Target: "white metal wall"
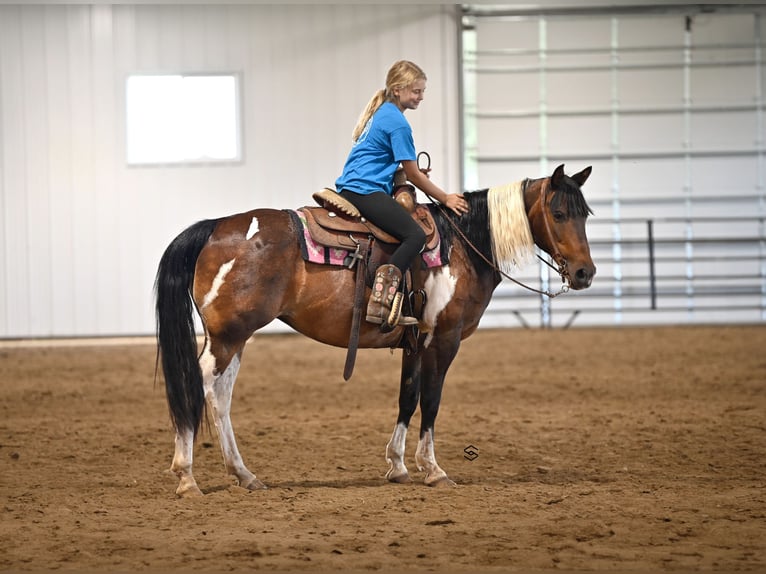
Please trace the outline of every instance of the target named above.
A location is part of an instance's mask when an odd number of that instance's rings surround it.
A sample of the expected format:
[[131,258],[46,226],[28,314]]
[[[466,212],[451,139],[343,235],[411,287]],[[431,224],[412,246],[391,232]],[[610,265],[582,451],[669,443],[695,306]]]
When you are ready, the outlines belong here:
[[[434,161],[433,179],[448,189],[459,189],[459,15],[455,6],[375,5],[175,5],[1,5],[0,15],[0,338],[149,334],[153,332],[152,285],[157,263],[165,246],[181,229],[194,221],[263,206],[285,208],[311,203],[311,191],[334,182],[349,150],[351,128],[372,93],[383,86],[387,69],[395,60],[405,58],[419,63],[429,75],[427,99],[410,117],[418,148],[429,150]],[[242,75],[244,88],[244,161],[238,165],[182,167],[127,167],[125,160],[125,80],[130,73],[236,72]]]
[[[594,251],[598,272],[592,289],[554,300],[553,305],[585,310],[577,324],[612,324],[677,322],[764,321],[766,300],[766,94],[766,8],[762,5],[744,7],[714,6],[664,9],[659,5],[625,11],[605,9],[522,15],[477,7],[467,19],[466,60],[466,172],[470,183],[481,187],[507,180],[509,172],[521,178],[548,175],[558,163],[566,163],[569,174],[593,164],[594,171],[584,190],[596,214],[588,227],[591,244],[602,244]],[[656,219],[658,270],[668,277],[663,314],[649,308],[646,246],[637,240],[646,234],[646,219]],[[545,319],[547,300],[540,301],[510,284],[497,293],[507,293],[513,300],[494,299],[489,314],[503,307],[540,314]],[[547,271],[531,268],[521,277],[546,286]],[[518,325],[517,319],[507,313],[482,323]]]

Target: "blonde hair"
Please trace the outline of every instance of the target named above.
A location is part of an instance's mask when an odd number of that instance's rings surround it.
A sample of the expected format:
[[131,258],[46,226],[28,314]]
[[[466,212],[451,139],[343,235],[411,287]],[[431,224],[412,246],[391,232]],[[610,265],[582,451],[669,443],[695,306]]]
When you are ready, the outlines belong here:
[[405,88],[412,85],[416,80],[427,80],[426,75],[422,69],[412,62],[405,60],[401,60],[394,63],[388,71],[386,78],[386,85],[385,89],[378,90],[370,100],[360,116],[352,133],[352,139],[355,143],[362,133],[369,120],[381,105],[387,101],[395,102],[394,90]]

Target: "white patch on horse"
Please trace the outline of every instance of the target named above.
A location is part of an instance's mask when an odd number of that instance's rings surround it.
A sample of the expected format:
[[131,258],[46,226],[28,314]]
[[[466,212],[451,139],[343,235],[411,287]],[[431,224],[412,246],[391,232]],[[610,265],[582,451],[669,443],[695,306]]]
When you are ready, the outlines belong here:
[[205,380],[212,379],[216,374],[216,360],[210,349],[210,340],[206,337],[205,345],[199,359],[199,362],[203,377],[203,381]]
[[257,234],[259,230],[259,223],[257,218],[253,217],[250,225],[248,230],[246,234],[246,240],[250,240],[253,236]]
[[386,460],[389,464],[389,470],[386,475],[387,479],[392,480],[408,475],[408,471],[404,462],[405,446],[408,427],[403,423],[399,422],[396,426],[389,442],[386,447]]
[[425,343],[426,347],[430,342],[432,333],[437,323],[437,317],[446,307],[452,299],[456,288],[457,278],[451,274],[449,264],[437,269],[430,273],[425,282],[424,289],[426,291],[427,301],[423,314],[422,323],[424,327],[422,330],[429,333]]
[[227,465],[231,459],[239,456],[230,426],[229,416],[232,390],[240,365],[239,357],[235,355],[223,373],[218,375],[215,368],[210,369],[206,361],[203,376],[203,383],[207,402],[211,410],[225,461]]
[[440,467],[436,461],[434,446],[433,430],[431,427],[419,441],[416,451],[416,463],[420,471],[426,470],[425,484],[432,484],[446,478],[447,476],[444,470]]
[[205,294],[201,308],[203,309],[213,302],[217,296],[221,287],[225,280],[226,275],[230,272],[235,262],[235,258],[221,265],[209,291]]
[[192,429],[183,431],[176,431],[175,442],[175,451],[170,470],[179,478],[179,485],[176,491],[177,496],[188,496],[196,494],[202,495],[192,474],[192,461],[193,455],[194,433]]
[[225,466],[228,473],[236,477],[240,486],[251,489],[262,487],[256,476],[248,470],[243,461],[237,445],[230,417],[231,404],[233,389],[240,367],[240,355],[234,355],[226,368],[220,374],[216,363],[216,359],[210,349],[208,338],[205,347],[199,361],[203,377],[203,385],[208,411],[212,416],[217,432]]

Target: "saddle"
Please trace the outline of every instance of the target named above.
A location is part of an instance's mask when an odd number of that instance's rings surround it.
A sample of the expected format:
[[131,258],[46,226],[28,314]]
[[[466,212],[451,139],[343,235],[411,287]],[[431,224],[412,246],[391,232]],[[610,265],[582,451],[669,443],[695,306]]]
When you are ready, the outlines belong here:
[[[382,262],[384,247],[378,244],[394,245],[401,242],[361,216],[356,207],[330,188],[326,188],[312,195],[319,207],[306,207],[300,208],[306,219],[306,226],[314,241],[330,248],[353,251],[348,268],[356,267],[356,276],[351,329],[343,378],[348,381],[353,371],[358,346],[362,307],[364,303],[365,284],[372,284],[367,271],[373,271]],[[426,250],[433,250],[439,243],[439,236],[433,217],[427,207],[417,204],[414,187],[405,181],[401,182],[402,172],[399,179],[395,179],[395,198],[412,216],[426,234]],[[412,291],[411,297],[405,297],[406,305],[413,316],[420,316],[425,302],[425,292],[420,285],[414,285],[413,274],[408,272],[409,278],[405,279],[405,291]],[[417,349],[418,333],[416,325],[404,328],[400,345],[411,352]]]
[[[399,240],[365,219],[361,215],[355,207],[332,189],[326,188],[312,195],[321,207],[305,207],[301,209],[305,216],[309,232],[316,242],[328,247],[347,250],[357,250],[359,243],[358,237],[372,238],[389,245],[399,244]],[[396,191],[395,198],[411,215],[424,231],[426,236],[426,250],[430,250],[438,246],[439,238],[433,217],[427,207],[416,203],[414,191],[403,185]]]

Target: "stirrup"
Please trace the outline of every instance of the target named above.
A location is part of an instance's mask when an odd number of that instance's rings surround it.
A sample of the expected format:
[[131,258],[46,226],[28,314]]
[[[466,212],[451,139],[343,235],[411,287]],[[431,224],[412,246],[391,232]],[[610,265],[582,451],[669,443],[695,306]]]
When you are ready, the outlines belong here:
[[391,308],[385,320],[381,315],[384,315],[387,308],[382,306],[380,315],[374,314],[366,314],[366,321],[370,323],[381,325],[381,330],[387,333],[397,326],[411,326],[419,324],[418,318],[401,315],[403,298],[403,293],[399,292],[394,297]]
[[407,316],[402,316],[402,306],[404,295],[402,292],[397,292],[391,305],[391,309],[388,316],[386,323],[389,327],[418,325],[418,321],[416,318]]

